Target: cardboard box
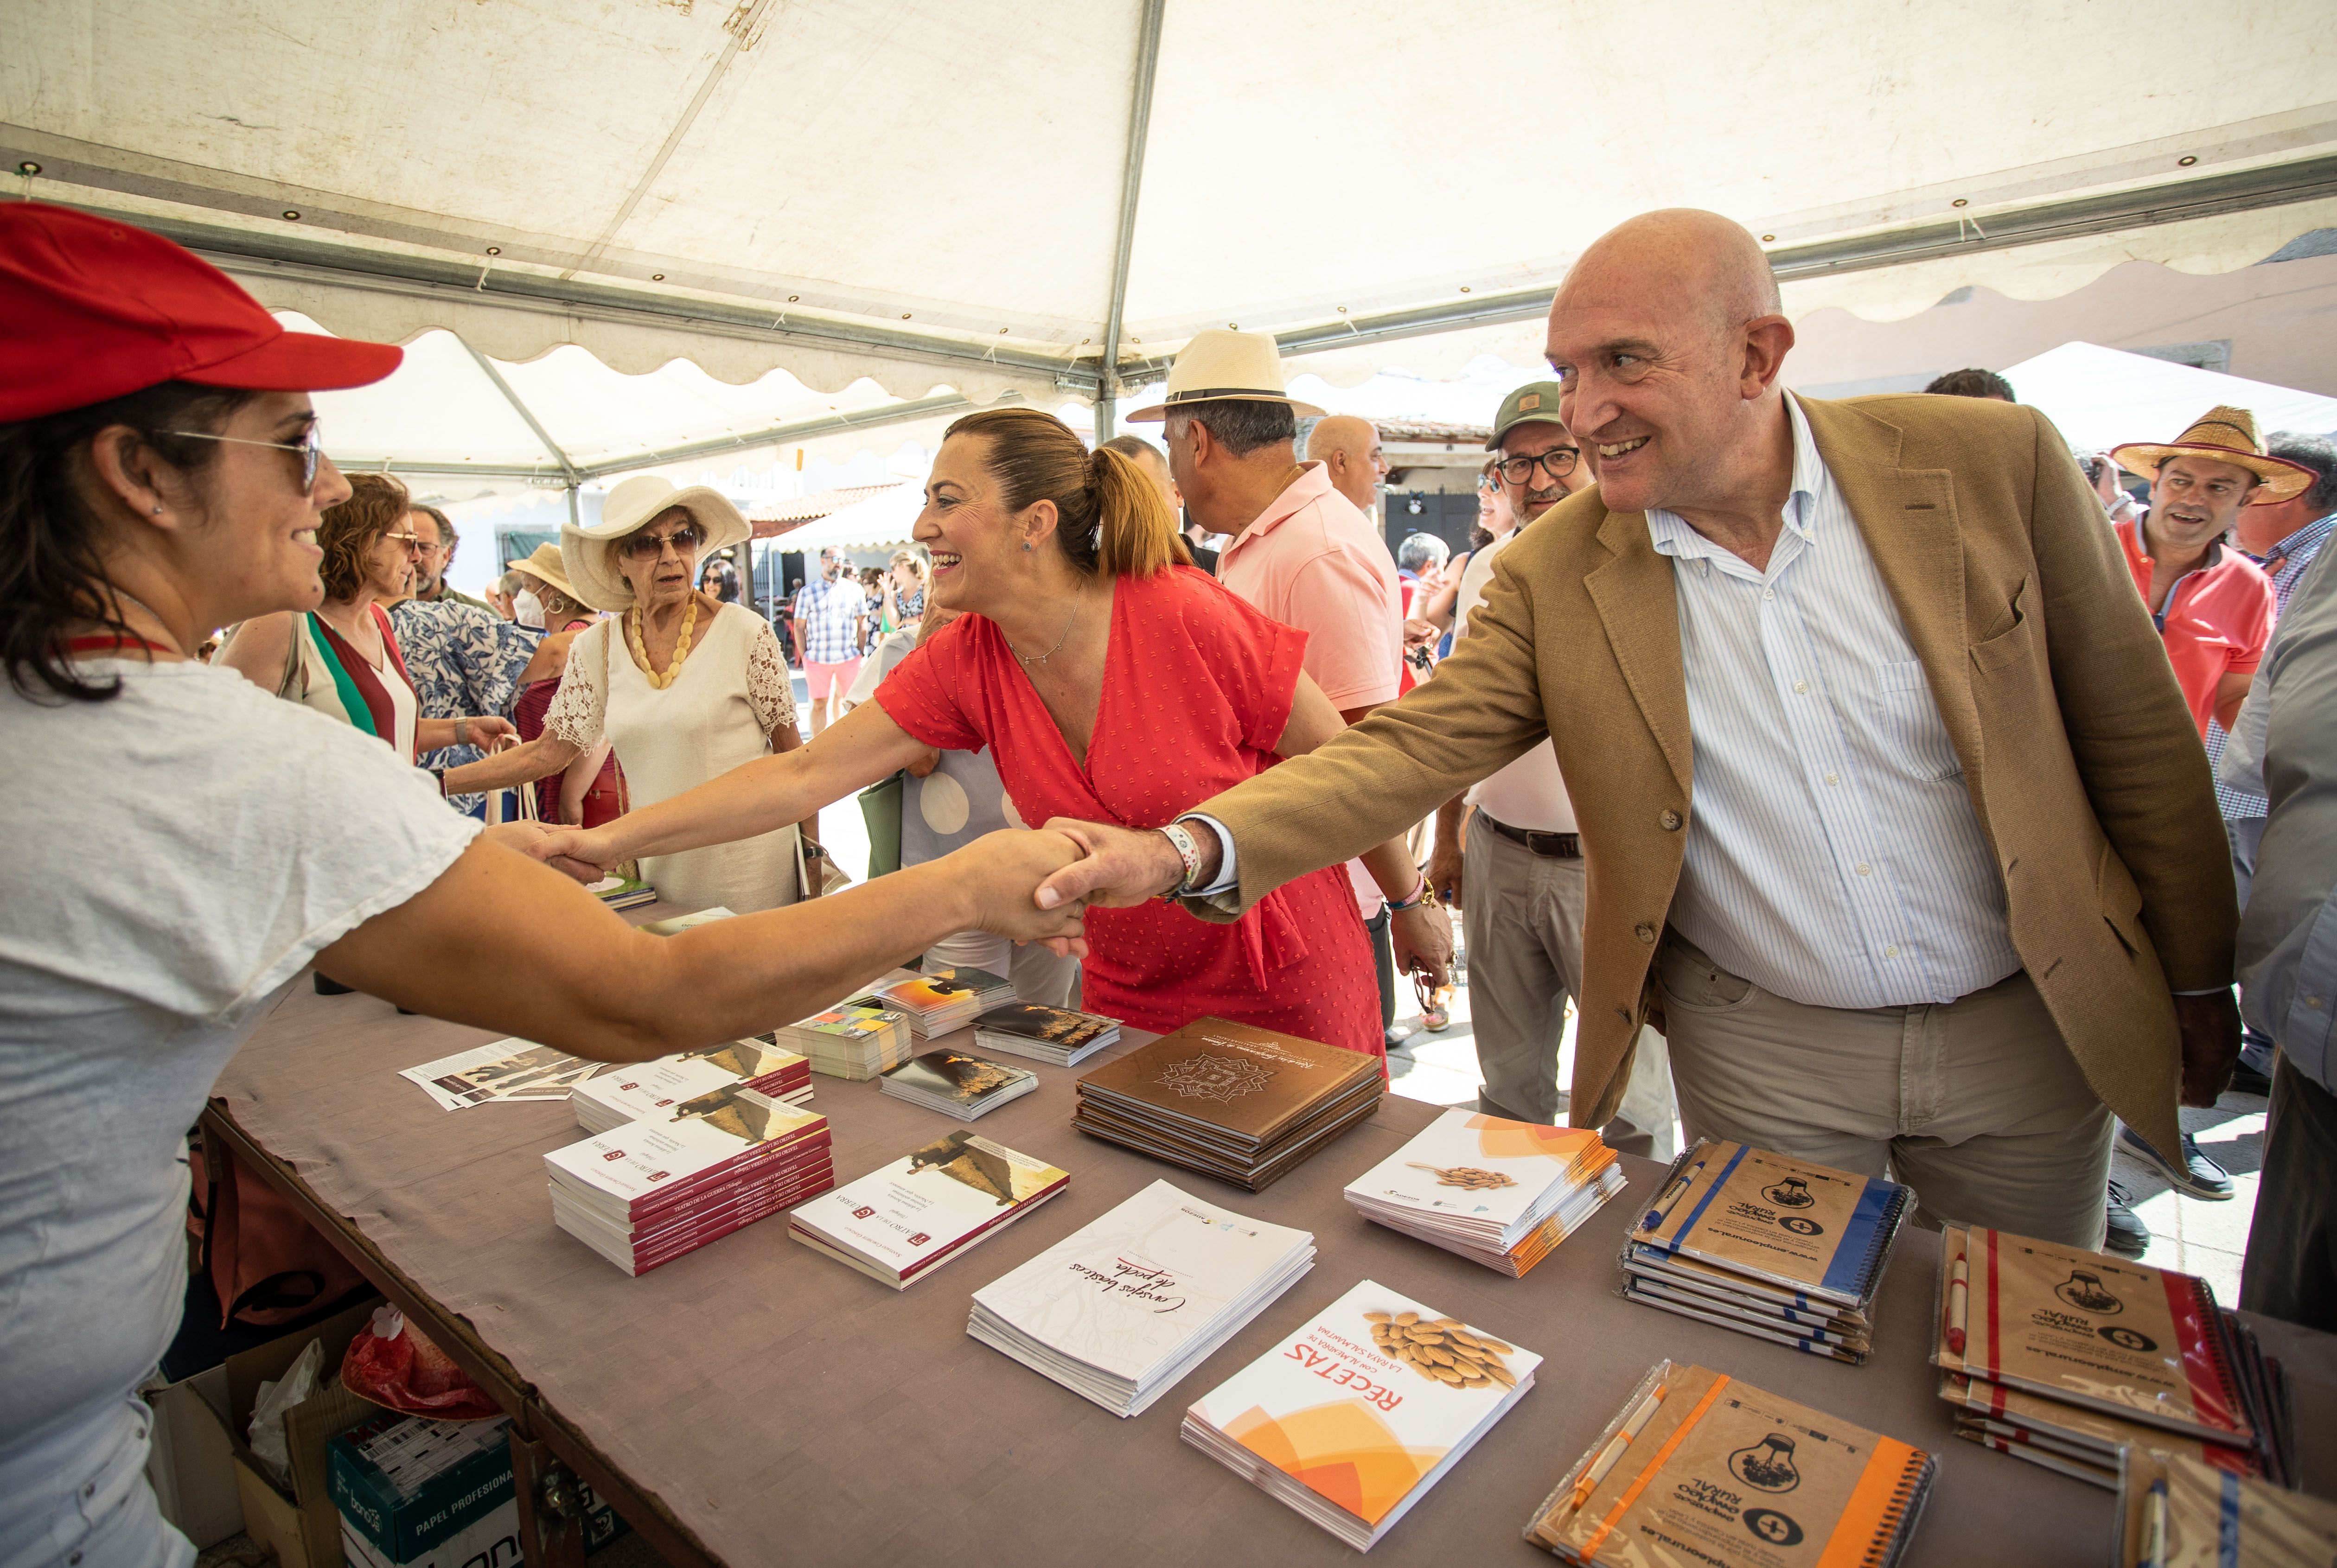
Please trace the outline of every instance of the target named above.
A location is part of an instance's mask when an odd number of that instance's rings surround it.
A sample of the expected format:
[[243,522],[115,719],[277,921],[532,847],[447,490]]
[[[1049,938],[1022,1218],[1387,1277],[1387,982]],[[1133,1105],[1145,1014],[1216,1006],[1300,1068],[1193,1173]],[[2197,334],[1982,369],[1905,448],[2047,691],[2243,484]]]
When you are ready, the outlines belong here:
[[183,1533],[200,1552],[244,1529],[231,1446],[225,1431],[230,1399],[226,1370],[220,1365],[172,1385],[156,1379],[141,1391],[153,1412],[148,1473],[163,1517]]
[[328,1445],[330,1493],[337,1510],[344,1552],[351,1568],[463,1568],[466,1563],[516,1564],[521,1558],[518,1512],[507,1421],[447,1422],[386,1412],[332,1438]]
[[[228,1386],[227,1427],[245,1530],[256,1543],[275,1552],[280,1568],[344,1568],[338,1516],[330,1496],[325,1444],[333,1436],[379,1412],[381,1408],[343,1388],[337,1370],[351,1340],[368,1322],[376,1303],[367,1302],[286,1338],[227,1359],[223,1366]],[[308,1342],[322,1340],[325,1374],[316,1395],[286,1413],[287,1445],[291,1472],[289,1487],[279,1487],[251,1452],[247,1433],[261,1384],[284,1377]]]

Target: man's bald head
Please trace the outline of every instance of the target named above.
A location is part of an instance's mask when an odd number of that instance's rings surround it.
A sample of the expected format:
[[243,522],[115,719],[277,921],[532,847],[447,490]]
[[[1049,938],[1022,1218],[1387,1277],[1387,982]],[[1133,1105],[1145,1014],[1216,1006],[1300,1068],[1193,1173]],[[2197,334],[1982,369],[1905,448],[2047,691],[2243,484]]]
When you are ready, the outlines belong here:
[[1694,209],[1668,209],[1643,214],[1624,221],[1592,243],[1570,270],[1558,291],[1561,299],[1571,291],[1594,299],[1621,291],[1640,295],[1661,290],[1703,312],[1724,331],[1762,317],[1782,313],[1781,295],[1774,270],[1755,238],[1742,226],[1718,214]]
[[1324,462],[1334,487],[1360,509],[1367,509],[1376,502],[1379,484],[1388,472],[1377,427],[1361,417],[1334,414],[1318,421],[1310,434],[1306,453],[1307,460]]

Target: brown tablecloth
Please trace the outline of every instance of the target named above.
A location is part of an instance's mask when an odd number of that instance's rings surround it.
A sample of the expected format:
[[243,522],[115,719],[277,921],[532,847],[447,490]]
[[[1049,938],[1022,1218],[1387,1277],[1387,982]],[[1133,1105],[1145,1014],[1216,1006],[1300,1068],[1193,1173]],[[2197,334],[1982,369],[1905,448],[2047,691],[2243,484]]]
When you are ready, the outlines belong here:
[[[1253,1196],[1085,1137],[1070,1127],[1076,1071],[1040,1066],[1041,1089],[981,1120],[983,1133],[1069,1170],[1069,1193],[900,1293],[789,1242],[782,1219],[768,1220],[634,1280],[553,1227],[541,1155],[584,1135],[562,1103],[441,1110],[397,1071],[490,1039],[484,1032],[405,1016],[365,995],[321,998],[300,989],[265,1022],[220,1081],[231,1115],[439,1302],[464,1318],[604,1454],[729,1563],[928,1562],[1023,1564],[1139,1559],[1153,1568],[1334,1562],[1348,1548],[1178,1438],[1183,1408],[1364,1277],[1374,1279],[1543,1355],[1535,1388],[1372,1553],[1382,1563],[1550,1563],[1519,1538],[1527,1518],[1654,1360],[1697,1361],[1938,1453],[1942,1466],[1910,1564],[2088,1564],[2104,1559],[2113,1528],[2111,1495],[1953,1438],[1926,1356],[1939,1248],[1933,1232],[1907,1231],[1880,1293],[1875,1356],[1864,1368],[1832,1363],[1623,1301],[1616,1293],[1619,1240],[1660,1169],[1627,1159],[1632,1186],[1524,1280],[1517,1281],[1361,1220],[1340,1199],[1341,1187],[1434,1117],[1435,1107],[1397,1098],[1264,1193]],[[1315,1270],[1143,1417],[1121,1421],[965,1334],[972,1292],[1162,1176],[1214,1203],[1315,1234]],[[956,1124],[858,1085],[818,1076],[814,1107],[830,1117],[840,1183],[894,1161]],[[2264,1320],[2259,1331],[2296,1376],[2299,1436],[2311,1489],[2337,1495],[2337,1339]]]

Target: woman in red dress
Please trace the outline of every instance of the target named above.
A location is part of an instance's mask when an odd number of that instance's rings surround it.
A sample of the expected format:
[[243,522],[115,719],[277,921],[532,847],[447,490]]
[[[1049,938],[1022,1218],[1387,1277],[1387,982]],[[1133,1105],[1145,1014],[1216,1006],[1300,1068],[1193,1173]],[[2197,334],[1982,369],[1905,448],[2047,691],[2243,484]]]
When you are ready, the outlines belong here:
[[[1145,472],[1113,451],[1089,453],[1062,422],[1033,410],[976,414],[952,425],[932,472],[915,536],[933,556],[932,592],[941,606],[965,613],[902,661],[867,702],[801,750],[757,761],[595,832],[551,835],[542,851],[602,864],[743,837],[801,817],[939,749],[992,749],[1014,817],[1032,823],[1061,816],[1153,828],[1285,756],[1310,751],[1343,727],[1337,712],[1300,667],[1306,635],[1263,616],[1191,566],[1164,500]],[[1371,1055],[1384,1055],[1373,959],[1345,872],[1335,866],[1287,883],[1232,924],[1205,923],[1168,904],[1088,911],[1084,1007],[1162,1033],[1212,1014]],[[1419,880],[1397,840],[1364,858],[1392,900],[1406,900]],[[1450,947],[1448,917],[1424,905],[1437,930],[1417,945]]]

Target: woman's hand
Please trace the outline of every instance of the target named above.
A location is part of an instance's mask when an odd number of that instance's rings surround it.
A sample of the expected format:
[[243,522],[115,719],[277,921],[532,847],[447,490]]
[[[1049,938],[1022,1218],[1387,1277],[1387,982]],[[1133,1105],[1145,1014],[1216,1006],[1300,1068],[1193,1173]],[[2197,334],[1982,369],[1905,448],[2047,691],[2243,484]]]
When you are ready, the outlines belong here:
[[936,770],[941,759],[941,752],[936,748],[927,748],[921,755],[908,764],[905,769],[911,777],[921,779],[927,777]]
[[1417,971],[1426,974],[1433,985],[1440,988],[1450,984],[1451,964],[1454,951],[1450,916],[1439,904],[1424,903],[1396,911],[1391,921],[1391,937],[1398,972]]
[[519,738],[515,726],[508,718],[493,715],[469,717],[463,721],[468,744],[488,752],[502,739],[508,737],[515,741]]
[[539,825],[540,836],[515,845],[533,858],[551,863],[572,875],[576,875],[575,864],[593,868],[595,875],[579,880],[594,881],[628,857],[607,828],[591,829]]

